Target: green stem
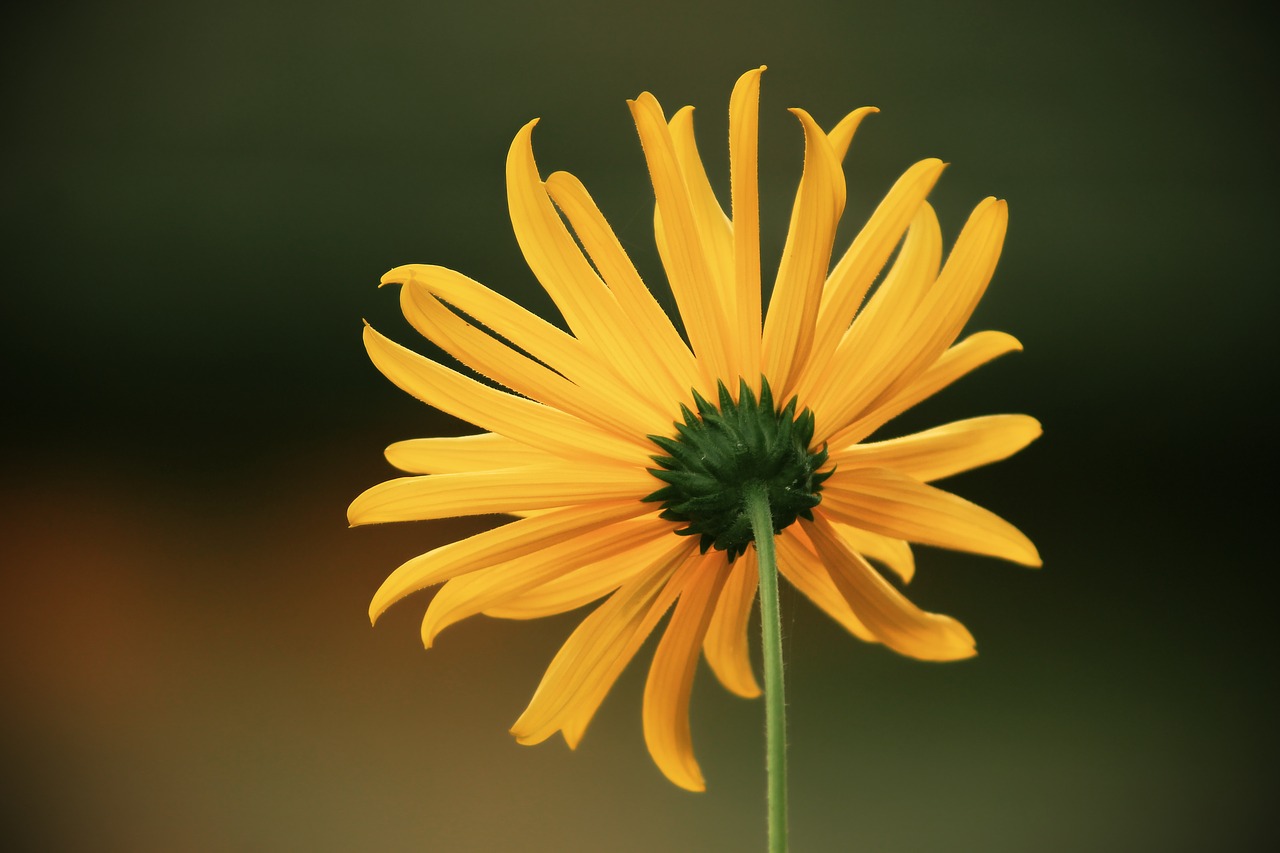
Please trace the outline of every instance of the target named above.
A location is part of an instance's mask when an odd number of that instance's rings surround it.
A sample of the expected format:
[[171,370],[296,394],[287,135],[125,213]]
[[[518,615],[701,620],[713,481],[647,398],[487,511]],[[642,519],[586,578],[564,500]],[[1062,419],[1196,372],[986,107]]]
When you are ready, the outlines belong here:
[[786,745],[784,685],[774,532],[767,491],[762,483],[746,488],[745,507],[751,522],[758,557],[765,686],[767,752],[769,853],[787,853]]

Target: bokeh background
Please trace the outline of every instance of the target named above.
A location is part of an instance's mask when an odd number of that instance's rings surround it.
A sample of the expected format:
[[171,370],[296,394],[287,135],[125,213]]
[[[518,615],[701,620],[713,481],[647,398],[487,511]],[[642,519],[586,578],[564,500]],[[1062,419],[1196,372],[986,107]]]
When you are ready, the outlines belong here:
[[877,104],[848,158],[850,197],[843,242],[906,165],[928,155],[953,163],[933,196],[949,240],[983,195],[1009,198],[1013,220],[1001,268],[972,326],[1017,333],[1027,352],[998,361],[893,426],[897,431],[990,412],[1027,411],[1045,422],[1046,437],[1017,458],[952,481],[955,489],[1012,519],[1041,546],[1043,571],[921,548],[914,600],[963,619],[980,641],[974,661],[925,665],[855,642],[798,597],[785,594],[795,851],[1223,851],[1263,849],[1276,835],[1275,618],[1265,593],[1276,566],[1259,539],[1276,503],[1266,474],[1275,427],[1275,79],[1269,30],[1232,3],[815,2],[275,2],[54,2],[3,12],[3,357],[5,366],[0,615],[0,806],[10,850],[734,851],[764,849],[762,706],[726,695],[703,669],[693,695],[693,735],[710,790],[690,795],[668,784],[647,758],[639,725],[643,666],[627,671],[580,748],[517,746],[506,733],[579,613],[533,623],[472,619],[423,652],[416,629],[427,595],[399,605],[372,631],[366,601],[401,560],[487,523],[463,520],[347,530],[343,511],[353,495],[392,473],[379,452],[396,439],[466,430],[393,389],[368,363],[359,341],[362,317],[411,345],[393,294],[373,287],[382,271],[406,261],[445,264],[548,312],[506,222],[502,159],[516,129],[541,115],[535,142],[542,170],[571,169],[588,184],[651,282],[662,283],[651,234],[652,195],[624,100],[648,88],[668,109],[697,104],[701,146],[714,182],[727,195],[726,102],[736,76],[761,63],[765,267],[775,265],[802,157],[801,134],[784,107],[803,105],[827,126],[857,105]]

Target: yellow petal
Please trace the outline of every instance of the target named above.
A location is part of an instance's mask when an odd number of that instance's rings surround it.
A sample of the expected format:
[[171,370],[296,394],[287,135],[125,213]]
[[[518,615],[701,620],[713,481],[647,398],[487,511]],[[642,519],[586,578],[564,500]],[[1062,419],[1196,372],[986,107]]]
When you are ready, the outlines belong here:
[[694,132],[693,107],[687,106],[676,112],[668,124],[678,164],[689,194],[694,221],[698,230],[700,244],[706,252],[716,291],[722,295],[730,330],[736,327],[736,292],[733,286],[733,272],[734,254],[732,227],[714,194],[697,148]]
[[402,289],[402,311],[421,333],[466,366],[521,395],[558,409],[628,440],[655,432],[670,422],[669,412],[660,413],[633,396],[609,374],[592,368],[592,358],[580,358],[575,373],[588,375],[586,386],[577,385],[563,375],[511,348],[460,317],[425,289],[411,284]]
[[784,530],[776,539],[779,570],[787,580],[824,612],[856,637],[864,641],[873,643],[878,641],[853,610],[832,579],[829,572],[815,552],[807,534],[797,525],[792,525]]
[[974,209],[939,277],[902,333],[903,338],[911,345],[897,348],[894,359],[884,368],[883,376],[893,378],[869,406],[873,407],[896,394],[936,361],[956,339],[981,299],[995,271],[1001,252],[1008,222],[1008,210],[1005,201],[988,198]]
[[705,782],[693,753],[689,719],[689,701],[700,648],[718,596],[728,573],[728,566],[721,555],[713,553],[720,563],[716,569],[701,572],[685,587],[655,653],[646,683],[643,701],[643,725],[646,743],[652,758],[669,780],[686,790],[701,791],[705,789]]
[[434,639],[444,628],[583,566],[625,553],[629,550],[662,539],[669,540],[671,527],[665,522],[650,518],[649,523],[621,522],[597,527],[548,544],[537,551],[499,565],[453,578],[438,591],[428,607],[421,629],[424,646],[430,648]]
[[837,347],[834,358],[821,371],[816,364],[801,378],[797,391],[813,410],[819,421],[834,429],[831,413],[850,397],[865,392],[864,386],[880,374],[882,362],[888,359],[904,328],[937,276],[942,250],[940,226],[932,207],[926,202],[922,202],[909,230],[903,246],[890,271]]
[[695,551],[689,542],[672,543],[651,566],[635,575],[581,622],[552,660],[528,706],[510,730],[522,744],[534,744],[542,741],[574,720],[574,735],[565,734],[571,746],[576,745],[603,697],[679,593]]
[[[554,615],[575,609],[607,595],[657,563],[672,550],[670,541],[666,537],[631,547],[626,551],[559,576],[519,594],[505,599],[499,604],[485,609],[484,615],[497,618],[516,619],[531,619]],[[625,524],[644,524],[644,520],[622,523]]]
[[612,435],[556,409],[489,387],[446,368],[393,342],[366,325],[364,332],[364,343],[373,363],[389,380],[408,393],[440,410],[488,430],[563,458],[580,459],[585,456],[608,461],[643,464],[649,454],[642,443]]
[[731,96],[729,114],[731,199],[734,246],[734,287],[738,326],[733,331],[741,347],[741,360],[744,370],[752,374],[744,377],[753,388],[757,382],[753,368],[761,364],[760,355],[762,329],[758,178],[758,106],[761,74],[766,69],[762,66],[741,76],[736,83]]
[[791,394],[796,372],[806,364],[813,342],[814,329],[837,226],[845,204],[845,187],[843,173],[825,134],[804,110],[792,109],[800,121],[805,135],[805,157],[804,170],[794,205],[788,235],[765,322],[762,342],[765,371],[781,400]]
[[582,342],[503,296],[464,275],[443,267],[417,264],[395,267],[382,277],[381,285],[397,284],[422,290],[474,318],[483,318],[483,325],[575,383],[591,385],[591,377],[599,374],[580,374],[579,369],[593,367],[593,360]]
[[516,559],[614,522],[639,516],[652,510],[650,506],[634,500],[567,508],[520,520],[438,547],[403,564],[386,579],[375,594],[370,606],[370,617],[373,622],[392,604],[405,596],[456,576]]
[[348,510],[348,519],[351,526],[399,521],[425,520],[484,514],[501,514],[530,509],[543,509],[631,499],[639,500],[654,489],[654,478],[645,469],[595,465],[580,466],[559,463],[553,465],[396,478],[367,489],[353,501]]
[[999,356],[1023,349],[1017,338],[1002,332],[982,331],[974,334],[950,348],[931,366],[904,388],[875,406],[863,416],[830,438],[831,446],[840,446],[862,440],[896,416],[937,393],[977,368]]
[[823,293],[814,346],[810,362],[814,369],[823,370],[851,323],[863,297],[895,248],[946,165],[937,159],[927,159],[912,166],[901,176],[878,206],[829,276]]
[[384,451],[388,462],[401,470],[415,474],[446,474],[529,466],[555,464],[559,459],[547,453],[493,433],[482,433],[477,435],[412,439],[392,443]]
[[614,295],[594,271],[556,211],[538,172],[531,145],[531,132],[536,122],[531,122],[518,133],[508,154],[507,173],[509,209],[517,240],[531,269],[560,309],[570,327],[594,357],[610,367],[624,383],[638,390],[646,389],[646,378],[653,367],[634,325],[622,311]]
[[950,617],[922,611],[904,597],[859,555],[846,547],[821,514],[815,513],[815,521],[802,523],[835,584],[868,629],[883,643],[898,652],[918,659],[942,661],[966,658],[975,654],[974,639],[963,625]]
[[[473,280],[445,268],[422,265],[409,265],[396,268],[384,275],[381,283],[403,283],[401,302],[406,318],[424,335],[434,340],[443,332],[447,332],[455,358],[494,379],[496,367],[486,367],[476,360],[483,357],[486,364],[509,366],[510,356],[482,330],[472,327],[438,303],[444,302],[527,354],[586,392],[606,390],[632,413],[630,418],[670,420],[669,406],[659,408],[652,402],[656,397],[653,388],[644,388],[638,396],[627,383],[620,383],[609,364],[580,341]],[[619,342],[619,348],[641,338],[637,334]],[[654,359],[646,354],[645,363],[651,365]],[[531,391],[519,390],[527,396],[538,396]]]
[[838,470],[823,486],[821,509],[831,519],[888,536],[924,544],[994,556],[1032,567],[1042,563],[1034,545],[1017,529],[991,512],[951,494],[888,469],[870,469]]
[[667,251],[664,260],[670,284],[696,356],[712,378],[730,376],[728,351],[734,340],[729,333],[724,295],[715,291],[706,253],[698,236],[689,194],[679,167],[672,140],[661,107],[652,95],[644,93],[629,103],[649,169],[658,207],[664,224],[662,234]]
[[908,583],[913,579],[915,571],[915,563],[913,554],[909,544],[903,540],[885,536],[843,524],[833,523],[832,527],[850,548],[868,558],[879,562],[895,573],[903,583]]
[[963,420],[910,435],[879,442],[854,445],[832,453],[829,461],[838,468],[889,468],[923,482],[929,482],[1007,458],[1027,445],[1042,433],[1039,421],[1024,415],[996,415]]
[[758,588],[758,568],[754,550],[749,549],[734,564],[717,603],[703,643],[703,650],[709,666],[726,689],[745,698],[753,698],[761,694],[750,660],[748,632],[750,616]]
[[657,398],[667,401],[686,394],[698,379],[698,368],[689,349],[636,270],[617,237],[582,183],[573,175],[560,171],[547,177],[546,187],[550,196],[566,217],[590,258],[614,295],[623,314],[636,328],[635,338],[653,353],[655,386],[659,389]]
[[814,437],[822,441],[909,383],[948,347],[976,305],[994,271],[1007,223],[1006,206],[995,199],[987,199],[975,209],[960,236],[940,276],[904,324],[892,323],[891,337],[879,338],[858,374],[858,380],[824,413],[822,421],[829,432]]
[[842,161],[845,157],[857,130],[864,118],[880,111],[875,107],[868,106],[859,108],[845,116],[828,135],[828,140],[837,159]]

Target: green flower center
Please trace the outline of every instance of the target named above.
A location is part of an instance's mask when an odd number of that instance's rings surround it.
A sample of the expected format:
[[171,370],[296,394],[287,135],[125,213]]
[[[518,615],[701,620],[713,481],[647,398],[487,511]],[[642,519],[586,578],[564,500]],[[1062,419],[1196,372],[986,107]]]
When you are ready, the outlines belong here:
[[651,457],[661,467],[648,470],[666,485],[643,500],[663,503],[660,517],[685,524],[675,532],[681,535],[699,535],[703,554],[711,547],[726,551],[730,563],[753,541],[752,527],[744,505],[746,489],[755,485],[766,489],[775,534],[795,522],[797,518],[812,519],[812,509],[819,504],[821,487],[833,471],[817,472],[829,457],[825,447],[814,452],[809,446],[814,434],[814,416],[808,408],[796,415],[797,400],[793,397],[781,411],[776,408],[768,382],[763,380],[759,400],[742,379],[736,403],[723,382],[718,383],[718,407],[694,392],[697,413],[682,405],[683,423],[675,422],[676,437],[648,436],[665,454]]

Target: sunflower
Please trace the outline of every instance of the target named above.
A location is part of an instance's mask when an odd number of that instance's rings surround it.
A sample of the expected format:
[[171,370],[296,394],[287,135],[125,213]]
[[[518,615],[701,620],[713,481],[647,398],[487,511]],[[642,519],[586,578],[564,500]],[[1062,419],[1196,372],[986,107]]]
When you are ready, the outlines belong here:
[[598,602],[558,651],[512,732],[521,743],[538,743],[558,732],[574,748],[615,680],[669,611],[643,690],[643,731],[653,761],[672,782],[691,791],[705,787],[691,744],[687,705],[700,652],[725,688],[745,698],[761,694],[749,656],[748,625],[757,592],[760,554],[744,495],[753,488],[766,498],[781,576],[853,635],[914,658],[943,662],[975,654],[971,633],[953,618],[920,610],[898,591],[914,575],[913,543],[980,553],[1036,567],[1035,546],[1009,522],[929,483],[1007,457],[1040,435],[1039,423],[1023,415],[983,416],[888,440],[866,440],[891,419],[998,355],[1021,349],[1014,337],[989,330],[956,340],[994,273],[1007,226],[1007,204],[989,197],[975,207],[945,261],[938,219],[925,199],[945,167],[939,159],[922,160],[902,174],[833,266],[833,244],[847,194],[841,163],[869,107],[853,111],[826,133],[804,110],[794,109],[804,134],[804,166],[767,312],[762,311],[757,162],[760,68],[740,77],[729,101],[731,216],[723,212],[701,164],[689,106],[668,118],[648,92],[629,102],[656,195],[655,239],[683,327],[683,336],[656,301],[583,184],[563,171],[542,178],[533,158],[531,121],[516,134],[505,165],[513,230],[529,267],[562,313],[568,333],[456,271],[412,264],[391,270],[381,282],[400,285],[401,310],[417,330],[488,383],[416,354],[366,326],[363,339],[374,365],[400,389],[483,430],[474,435],[412,439],[388,446],[386,459],[407,474],[364,491],[348,508],[352,525],[486,514],[514,515],[516,520],[415,557],[391,573],[372,599],[371,619],[408,594],[442,583],[426,610],[421,636],[428,648],[443,628],[476,614],[517,620],[550,616]]

